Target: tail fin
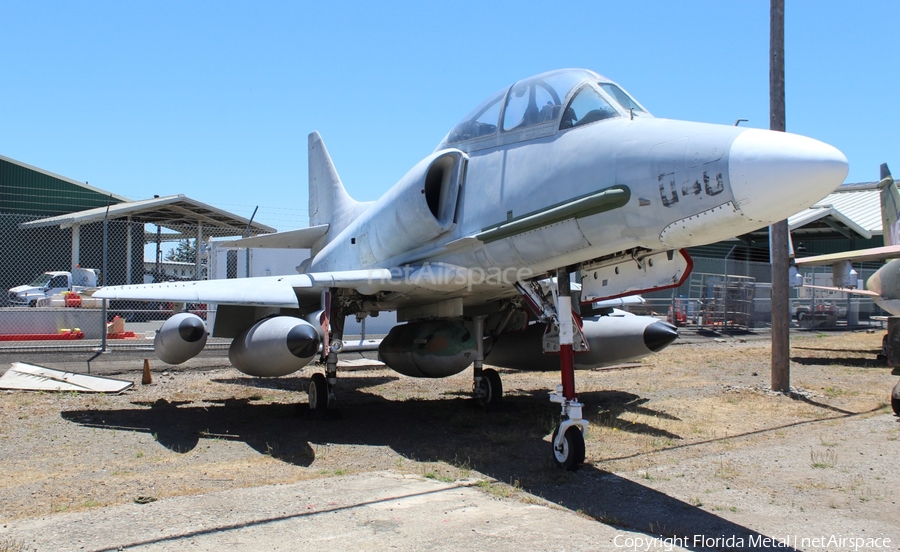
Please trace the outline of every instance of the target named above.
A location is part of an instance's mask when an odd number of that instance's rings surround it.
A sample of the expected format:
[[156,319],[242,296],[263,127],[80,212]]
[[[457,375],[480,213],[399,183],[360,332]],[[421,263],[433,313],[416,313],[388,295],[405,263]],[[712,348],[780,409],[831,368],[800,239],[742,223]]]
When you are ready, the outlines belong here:
[[884,245],[896,245],[900,244],[900,194],[888,167],[886,163],[881,165],[880,170],[880,181],[878,185],[880,192],[884,241]]
[[308,137],[309,208],[310,227],[326,224],[330,225],[329,232],[332,236],[339,232],[358,214],[360,203],[352,199],[347,193],[336,170],[329,154],[319,133],[314,131]]

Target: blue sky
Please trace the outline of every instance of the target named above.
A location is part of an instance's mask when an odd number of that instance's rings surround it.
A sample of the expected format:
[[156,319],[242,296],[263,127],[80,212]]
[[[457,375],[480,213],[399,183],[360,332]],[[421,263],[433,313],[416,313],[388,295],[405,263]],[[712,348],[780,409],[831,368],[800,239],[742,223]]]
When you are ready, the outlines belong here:
[[[0,0],[0,154],[136,199],[180,193],[247,217],[259,205],[257,220],[283,230],[307,225],[307,134],[319,130],[350,193],[359,200],[376,199],[434,147],[458,120],[487,96],[521,78],[560,67],[588,67],[617,81],[657,116],[729,124],[744,117],[752,127],[768,128],[769,1],[479,2],[328,2],[20,1]],[[900,54],[897,37],[900,1],[858,2],[786,0],[787,130],[819,139],[840,148],[850,160],[849,181],[877,181],[879,164],[886,161],[900,174]]]

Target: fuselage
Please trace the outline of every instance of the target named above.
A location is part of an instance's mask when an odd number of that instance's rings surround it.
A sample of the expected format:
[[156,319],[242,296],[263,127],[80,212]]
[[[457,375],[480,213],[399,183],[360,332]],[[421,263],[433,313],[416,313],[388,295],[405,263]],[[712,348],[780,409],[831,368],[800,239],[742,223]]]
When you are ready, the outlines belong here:
[[866,282],[866,289],[878,293],[879,297],[873,297],[874,302],[892,315],[896,316],[900,316],[900,259],[894,259],[887,262],[874,273]]
[[[823,197],[841,183],[847,172],[846,158],[832,146],[801,136],[755,129],[654,118],[613,82],[587,70],[564,70],[526,79],[491,97],[447,135],[436,151],[338,233],[314,256],[308,272],[407,267],[433,262],[472,271],[523,271],[536,274],[635,249],[662,251],[702,245],[744,233],[783,219]],[[478,282],[459,294],[497,293],[498,282]],[[512,282],[505,277],[498,287],[509,289]],[[596,196],[607,190],[610,199]]]

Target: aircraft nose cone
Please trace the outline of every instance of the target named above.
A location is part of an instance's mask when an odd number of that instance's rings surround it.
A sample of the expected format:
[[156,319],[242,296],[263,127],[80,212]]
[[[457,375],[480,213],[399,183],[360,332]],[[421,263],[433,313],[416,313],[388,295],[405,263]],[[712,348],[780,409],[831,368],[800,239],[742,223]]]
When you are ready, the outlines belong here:
[[666,322],[659,321],[651,324],[646,327],[643,333],[643,338],[645,346],[650,350],[654,352],[659,352],[673,342],[678,336],[678,332],[676,327]]
[[730,149],[728,157],[730,181],[736,202],[744,215],[763,224],[769,224],[785,219],[820,200],[841,184],[848,173],[848,163],[846,158],[839,150],[825,143],[806,137],[788,133],[755,129],[749,129],[736,137]]
[[288,348],[293,356],[300,358],[308,358],[313,356],[317,353],[320,342],[318,334],[312,326],[308,324],[298,324],[289,331],[286,340]]

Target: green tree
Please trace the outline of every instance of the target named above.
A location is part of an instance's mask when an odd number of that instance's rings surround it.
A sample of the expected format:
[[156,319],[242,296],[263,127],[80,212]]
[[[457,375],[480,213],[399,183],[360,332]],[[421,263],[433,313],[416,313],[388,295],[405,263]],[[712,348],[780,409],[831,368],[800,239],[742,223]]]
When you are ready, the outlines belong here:
[[169,261],[180,262],[195,263],[196,259],[196,240],[186,239],[181,239],[176,248],[166,253],[165,260]]

